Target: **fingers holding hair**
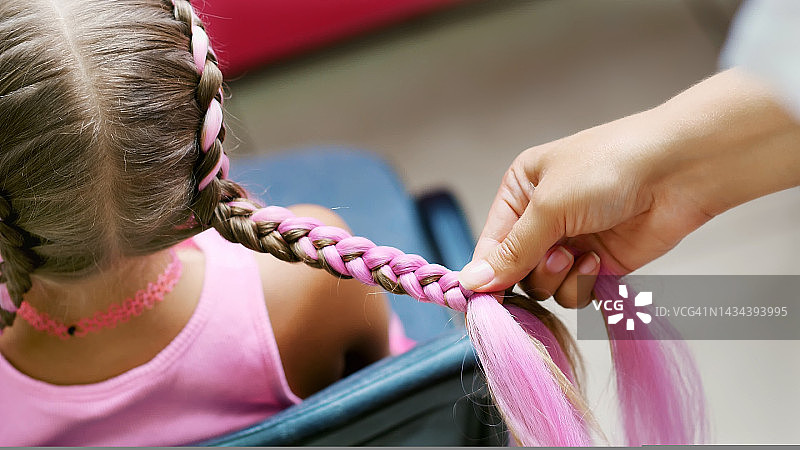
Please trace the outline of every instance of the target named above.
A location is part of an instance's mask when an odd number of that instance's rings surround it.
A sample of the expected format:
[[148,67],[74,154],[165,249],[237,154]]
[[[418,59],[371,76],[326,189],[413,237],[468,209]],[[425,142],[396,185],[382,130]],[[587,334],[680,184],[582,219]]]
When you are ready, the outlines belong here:
[[532,272],[522,280],[519,284],[525,293],[532,299],[538,301],[542,301],[554,295],[564,282],[574,263],[574,257],[567,249],[559,245],[550,249],[545,256]]
[[[576,258],[576,262],[567,275],[559,288],[555,291],[554,298],[560,305],[566,308],[584,308],[589,304],[592,298],[592,291],[598,274],[600,269],[600,258],[595,252],[590,251]],[[591,282],[579,282],[578,276],[587,276],[591,277]]]
[[563,226],[559,226],[558,208],[550,207],[546,197],[540,194],[535,186],[539,179],[539,169],[536,162],[538,158],[536,152],[531,149],[519,155],[506,173],[490,209],[486,223],[479,238],[472,261],[461,272],[459,279],[466,288],[482,292],[490,292],[506,289],[521,280],[536,267],[549,248],[563,235]]

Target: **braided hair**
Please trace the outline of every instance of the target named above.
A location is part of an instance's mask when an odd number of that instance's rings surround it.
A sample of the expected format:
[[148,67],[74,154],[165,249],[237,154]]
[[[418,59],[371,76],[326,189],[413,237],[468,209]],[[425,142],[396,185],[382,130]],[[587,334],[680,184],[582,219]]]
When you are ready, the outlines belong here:
[[[336,277],[355,278],[366,284],[377,285],[392,293],[409,295],[420,301],[432,302],[466,313],[474,341],[488,343],[476,347],[485,367],[507,366],[507,371],[492,371],[487,381],[516,439],[524,444],[545,443],[560,445],[580,445],[590,443],[587,427],[592,424],[587,410],[562,370],[572,373],[568,367],[559,368],[539,341],[531,341],[509,313],[490,295],[471,292],[460,286],[456,273],[440,265],[427,263],[421,256],[407,255],[397,249],[377,245],[364,238],[352,236],[343,229],[327,226],[312,218],[295,217],[289,210],[274,206],[264,208],[249,198],[236,183],[226,179],[227,161],[222,149],[225,129],[221,122],[221,76],[201,21],[186,0],[173,0],[175,15],[191,32],[191,50],[200,78],[197,91],[197,100],[201,108],[208,108],[200,132],[199,144],[202,151],[194,172],[198,193],[191,206],[201,226],[212,226],[224,238],[258,252],[269,253],[286,262],[302,262],[312,267],[324,269]],[[563,352],[559,338],[540,320],[532,329],[539,339],[551,342],[551,351],[566,361],[571,361]],[[500,362],[511,348],[501,350],[494,344],[508,339],[529,344],[522,348],[532,357]],[[520,386],[526,392],[527,405],[545,414],[530,415],[528,409],[516,408],[514,399]],[[486,333],[486,327],[500,325],[483,320],[490,317],[506,324],[505,333]],[[487,342],[485,334],[493,334],[500,340]],[[545,316],[545,309],[536,309]],[[514,369],[515,362],[524,362]]]
[[14,224],[16,216],[13,211],[12,206],[3,193],[0,193],[0,255],[4,256],[4,260],[0,259],[0,281],[3,285],[0,289],[0,327],[12,324],[15,316],[15,312],[20,306],[23,294],[29,290],[32,284],[30,274],[39,264],[38,256],[30,249],[35,243],[35,238]]
[[[198,184],[199,194],[195,209],[199,222],[213,227],[226,239],[258,252],[266,252],[286,262],[301,262],[343,278],[355,278],[368,285],[377,285],[392,293],[408,295],[420,301],[432,302],[466,313],[469,334],[483,367],[489,389],[514,438],[522,445],[589,445],[593,434],[599,440],[606,440],[575,386],[578,366],[574,343],[556,317],[538,304],[512,296],[503,307],[490,295],[472,292],[460,286],[455,272],[394,248],[381,246],[336,227],[326,226],[312,218],[295,217],[289,210],[275,206],[263,207],[246,196],[238,185],[225,179],[228,159],[209,150],[201,158],[196,173],[205,180],[220,171],[207,185],[203,180]],[[639,339],[651,339],[640,345],[625,345],[612,338],[612,347],[617,367],[617,383],[629,444],[636,445],[643,443],[703,442],[705,434],[702,392],[698,394],[699,377],[687,349],[679,342],[674,350],[653,342],[654,336],[645,331]],[[191,25],[194,33],[202,33],[198,39],[192,38],[192,51],[202,78],[198,87],[198,100],[203,107],[213,93],[221,91],[221,80],[206,84],[202,65],[217,77],[216,58],[210,48],[203,64],[195,43],[202,45],[208,40],[186,0],[174,0],[176,17]],[[207,129],[218,129],[205,122],[200,135],[204,150],[210,141]],[[212,99],[206,121],[221,115]],[[225,131],[222,125],[212,148],[220,150]],[[686,369],[687,376],[672,373],[671,362]],[[610,337],[631,339],[610,329]],[[664,336],[676,336],[667,323]],[[659,380],[659,386],[647,386],[647,379]],[[662,412],[666,407],[671,411],[667,419]]]
[[[202,21],[187,0],[54,0],[36,9],[23,0],[6,0],[0,3],[0,256],[0,328],[13,324],[14,314],[36,277],[70,278],[106,269],[123,258],[154,253],[211,227],[228,240],[289,262],[299,262],[398,293],[466,312],[469,334],[481,361],[491,393],[517,441],[522,444],[581,445],[590,443],[592,421],[570,379],[575,379],[568,364],[553,363],[568,360],[566,333],[552,314],[537,305],[517,300],[501,306],[492,296],[471,292],[460,286],[455,272],[395,249],[381,246],[276,206],[264,207],[249,198],[245,190],[227,177],[229,163],[222,146],[226,135],[223,117],[223,78]],[[667,431],[679,441],[692,442],[678,426]]]

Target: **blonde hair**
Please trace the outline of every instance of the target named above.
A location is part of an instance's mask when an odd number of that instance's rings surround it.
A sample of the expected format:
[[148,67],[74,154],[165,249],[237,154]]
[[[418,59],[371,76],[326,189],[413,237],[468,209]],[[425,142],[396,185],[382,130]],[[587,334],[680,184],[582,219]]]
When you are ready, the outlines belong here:
[[[202,75],[197,72],[190,51],[191,24],[203,27],[186,0],[148,0],[66,0],[33,2],[17,0],[4,0],[0,6],[0,198],[0,254],[3,258],[0,277],[17,308],[31,285],[31,275],[56,278],[77,277],[108,267],[122,258],[149,254],[171,246],[218,222],[217,207],[222,202],[246,195],[236,183],[216,178],[202,192],[197,183],[216,163],[225,135],[224,125],[208,153],[199,150],[199,133],[211,98],[221,99],[222,76],[210,51]],[[15,314],[1,310],[2,326],[11,325]]]

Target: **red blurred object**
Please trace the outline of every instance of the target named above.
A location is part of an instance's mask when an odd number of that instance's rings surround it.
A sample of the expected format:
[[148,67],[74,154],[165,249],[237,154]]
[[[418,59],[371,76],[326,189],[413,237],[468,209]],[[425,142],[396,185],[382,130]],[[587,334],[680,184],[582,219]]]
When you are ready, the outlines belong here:
[[248,70],[336,42],[344,39],[463,1],[459,0],[192,0],[193,4],[204,21],[226,78],[237,76]]

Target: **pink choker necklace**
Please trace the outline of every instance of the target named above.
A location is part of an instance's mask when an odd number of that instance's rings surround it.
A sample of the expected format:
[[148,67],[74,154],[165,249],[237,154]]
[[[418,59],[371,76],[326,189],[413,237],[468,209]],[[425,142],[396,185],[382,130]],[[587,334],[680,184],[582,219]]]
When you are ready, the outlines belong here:
[[104,311],[99,311],[89,317],[83,318],[69,325],[52,318],[48,314],[38,311],[24,300],[16,314],[22,318],[37,330],[59,338],[65,340],[71,337],[84,337],[90,332],[98,332],[105,328],[115,328],[118,323],[125,323],[133,317],[141,315],[145,309],[152,309],[156,303],[162,301],[165,295],[173,290],[182,273],[182,264],[173,247],[170,251],[171,261],[155,282],[150,282],[146,288],[136,292],[134,296],[125,300],[120,304],[113,304]]

